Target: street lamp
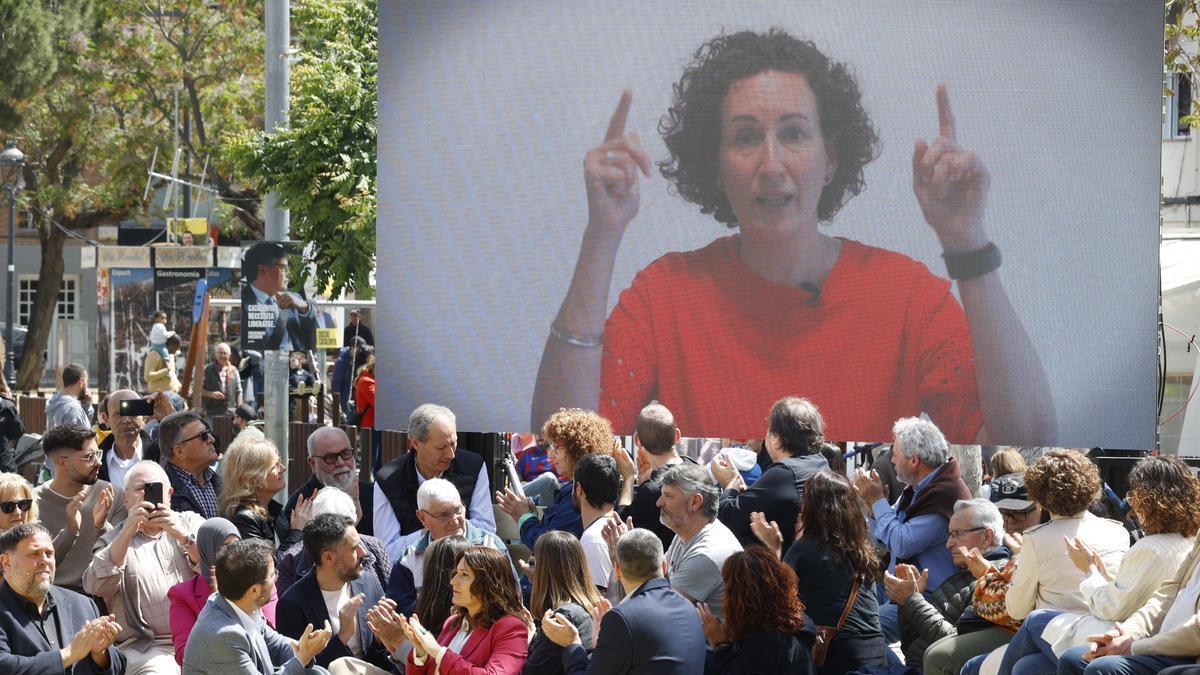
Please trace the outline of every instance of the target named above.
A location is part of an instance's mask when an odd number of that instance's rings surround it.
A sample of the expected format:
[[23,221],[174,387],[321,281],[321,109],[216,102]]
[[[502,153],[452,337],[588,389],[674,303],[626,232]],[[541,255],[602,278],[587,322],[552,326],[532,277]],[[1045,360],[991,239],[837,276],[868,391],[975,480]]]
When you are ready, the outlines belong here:
[[16,296],[14,255],[15,249],[15,235],[16,193],[24,187],[23,172],[26,157],[16,146],[16,141],[8,140],[4,150],[0,152],[0,186],[8,193],[9,203],[9,211],[7,241],[7,292],[5,338],[6,355],[4,369],[5,377],[10,386],[15,386],[14,351],[14,325],[13,310]]

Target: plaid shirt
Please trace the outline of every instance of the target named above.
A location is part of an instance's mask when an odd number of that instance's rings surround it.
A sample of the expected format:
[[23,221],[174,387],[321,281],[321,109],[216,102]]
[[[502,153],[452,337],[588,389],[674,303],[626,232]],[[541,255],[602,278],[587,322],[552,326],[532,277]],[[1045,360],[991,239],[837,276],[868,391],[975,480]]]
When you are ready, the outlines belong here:
[[166,471],[170,474],[172,486],[181,486],[188,494],[191,499],[199,508],[199,512],[205,519],[218,516],[218,502],[217,487],[214,481],[216,474],[211,468],[206,468],[204,472],[205,481],[203,485],[196,481],[192,474],[178,467],[172,462],[167,462]]

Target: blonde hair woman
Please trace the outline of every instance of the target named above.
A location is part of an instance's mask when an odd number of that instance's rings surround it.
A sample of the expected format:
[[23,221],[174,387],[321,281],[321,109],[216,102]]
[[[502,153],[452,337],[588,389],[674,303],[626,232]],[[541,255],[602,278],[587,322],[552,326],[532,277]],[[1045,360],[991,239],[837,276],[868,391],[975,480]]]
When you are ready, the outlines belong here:
[[285,467],[273,442],[263,439],[238,445],[225,454],[220,465],[222,484],[218,508],[219,514],[228,519],[235,525],[243,539],[262,539],[285,549],[300,540],[302,523],[297,520],[308,510],[297,508],[293,513],[291,525],[286,532],[277,532],[275,524],[283,506],[271,498],[286,487]]
[[19,524],[38,520],[38,505],[30,485],[20,474],[4,472],[0,474],[0,531],[5,531]]

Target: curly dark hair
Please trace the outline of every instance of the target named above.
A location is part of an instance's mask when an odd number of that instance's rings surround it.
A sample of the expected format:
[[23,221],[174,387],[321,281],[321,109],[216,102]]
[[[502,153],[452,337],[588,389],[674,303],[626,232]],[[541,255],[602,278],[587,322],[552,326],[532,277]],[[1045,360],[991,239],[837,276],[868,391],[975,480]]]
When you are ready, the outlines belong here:
[[1184,462],[1173,456],[1151,456],[1140,460],[1129,473],[1129,501],[1144,531],[1148,534],[1177,533],[1185,537],[1193,537],[1200,529],[1200,482]]
[[823,469],[809,478],[804,485],[802,508],[800,516],[804,538],[811,539],[836,552],[863,582],[873,580],[879,568],[879,563],[869,536],[866,508],[857,492],[846,477]]
[[1026,470],[1024,476],[1029,498],[1054,515],[1065,516],[1074,516],[1086,510],[1090,504],[1099,498],[1101,491],[1101,481],[1098,468],[1081,452],[1071,449],[1051,449],[1041,456]]
[[473,546],[460,553],[455,564],[465,562],[475,575],[469,589],[470,594],[480,600],[482,607],[476,615],[468,616],[466,608],[455,606],[454,613],[461,618],[470,621],[473,627],[489,628],[503,616],[512,615],[521,619],[532,629],[532,619],[522,602],[520,590],[512,571],[511,563],[504,553],[486,546]]
[[658,163],[661,174],[673,183],[681,197],[700,206],[702,213],[713,215],[716,220],[736,228],[737,222],[728,199],[720,187],[718,154],[721,138],[720,114],[730,84],[769,70],[804,74],[816,98],[822,137],[838,168],[818,200],[818,218],[828,222],[852,196],[860,193],[865,186],[862,168],[877,156],[879,139],[862,104],[857,82],[846,65],[832,61],[811,42],[799,40],[777,28],[764,34],[748,31],[716,37],[699,47],[674,89],[674,103],[658,125],[671,157]]
[[782,562],[764,547],[752,546],[727,558],[722,570],[723,583],[726,590],[724,612],[727,636],[733,642],[738,642],[757,630],[776,631],[786,635],[798,632],[804,624],[804,606],[799,597],[797,577],[793,569]]
[[561,476],[570,476],[579,460],[586,455],[594,453],[611,454],[614,448],[615,438],[610,422],[594,412],[576,408],[561,409],[549,418],[543,426],[542,433],[567,460],[568,465],[555,467]]

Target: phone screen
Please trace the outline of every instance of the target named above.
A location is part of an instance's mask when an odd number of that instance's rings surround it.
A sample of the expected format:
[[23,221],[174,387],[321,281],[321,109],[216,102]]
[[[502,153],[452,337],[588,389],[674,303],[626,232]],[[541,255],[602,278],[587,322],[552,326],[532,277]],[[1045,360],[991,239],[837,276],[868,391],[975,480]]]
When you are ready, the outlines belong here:
[[143,490],[144,494],[144,501],[149,502],[157,506],[163,503],[163,484],[160,482],[149,482],[144,484]]
[[123,416],[151,416],[154,414],[153,403],[142,399],[130,399],[128,400],[123,400],[119,402],[119,414]]

